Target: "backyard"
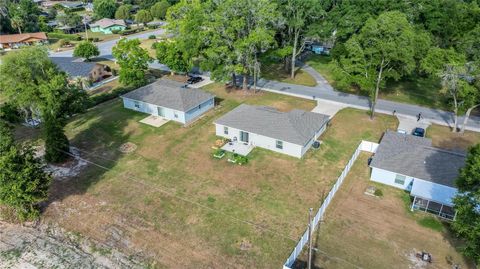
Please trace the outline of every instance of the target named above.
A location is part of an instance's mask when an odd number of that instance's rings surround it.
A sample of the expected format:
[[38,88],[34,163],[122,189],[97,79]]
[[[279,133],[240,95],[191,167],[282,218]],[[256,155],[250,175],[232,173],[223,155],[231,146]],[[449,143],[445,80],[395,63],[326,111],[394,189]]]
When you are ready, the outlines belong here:
[[[456,251],[460,245],[448,230],[448,225],[441,222],[429,215],[419,212],[412,213],[409,209],[410,201],[409,195],[404,191],[369,181],[370,169],[367,164],[367,160],[371,155],[362,152],[328,209],[319,231],[317,230],[314,237],[314,247],[320,250],[314,252],[314,268],[451,268],[456,263],[462,268],[475,268]],[[431,265],[416,258],[415,253],[425,251],[431,253],[433,261]],[[379,198],[363,194],[368,186],[374,186],[383,193]],[[296,264],[296,268],[305,268],[306,254],[305,252]],[[335,257],[330,256],[333,252]]]
[[[281,95],[226,90],[222,84],[212,84],[205,88],[217,96],[218,106],[187,128],[170,122],[157,129],[137,122],[148,115],[124,109],[119,100],[102,104],[84,114],[74,117],[66,128],[68,137],[81,156],[97,165],[71,160],[66,166],[76,166],[72,173],[55,181],[43,221],[58,224],[66,229],[103,242],[109,246],[123,250],[129,255],[140,256],[150,261],[155,267],[238,268],[252,267],[261,268],[280,267],[289,254],[305,227],[305,215],[308,207],[318,208],[323,193],[328,191],[361,139],[378,141],[384,129],[396,129],[396,118],[382,115],[372,122],[364,111],[348,109],[339,112],[321,139],[323,143],[320,149],[310,151],[302,160],[264,150],[254,149],[246,166],[240,166],[212,158],[212,147],[216,139],[212,121],[241,103],[269,105],[284,111],[299,108],[310,110],[315,106],[314,102]],[[133,143],[133,153],[121,153],[118,147],[127,142]]]

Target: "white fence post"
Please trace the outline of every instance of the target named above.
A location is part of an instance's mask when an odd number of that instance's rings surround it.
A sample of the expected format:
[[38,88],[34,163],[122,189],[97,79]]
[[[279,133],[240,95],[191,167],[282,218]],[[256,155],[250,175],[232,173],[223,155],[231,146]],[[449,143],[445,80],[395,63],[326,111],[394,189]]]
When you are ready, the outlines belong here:
[[[367,141],[362,141],[355,150],[347,164],[330,191],[320,207],[314,219],[313,229],[314,231],[326,211],[327,208],[331,201],[343,182],[360,153],[362,151],[366,151],[374,154],[379,144]],[[306,236],[308,236],[308,228],[303,234],[293,251],[284,264],[282,269],[291,269],[291,267],[300,254],[303,248],[306,243]]]

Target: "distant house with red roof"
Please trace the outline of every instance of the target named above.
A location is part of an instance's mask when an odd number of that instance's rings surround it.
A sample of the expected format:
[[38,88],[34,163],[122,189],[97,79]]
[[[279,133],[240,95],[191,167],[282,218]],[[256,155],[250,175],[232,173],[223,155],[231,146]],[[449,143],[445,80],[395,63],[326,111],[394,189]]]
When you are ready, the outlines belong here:
[[28,33],[18,34],[4,35],[0,35],[0,48],[5,49],[12,49],[19,48],[23,46],[28,46],[36,44],[43,44],[47,42],[48,40],[46,34],[43,32],[38,32],[36,33]]

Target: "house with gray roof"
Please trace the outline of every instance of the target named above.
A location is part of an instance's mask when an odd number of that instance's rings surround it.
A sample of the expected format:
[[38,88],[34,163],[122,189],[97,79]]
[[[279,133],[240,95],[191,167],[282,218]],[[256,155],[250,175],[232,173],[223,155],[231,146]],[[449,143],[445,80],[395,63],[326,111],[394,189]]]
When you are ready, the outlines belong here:
[[112,75],[111,69],[106,65],[93,62],[85,62],[82,58],[72,57],[50,57],[50,59],[60,70],[64,72],[73,80],[76,78],[84,78],[88,80],[92,83],[100,81],[108,77],[111,77]]
[[216,127],[216,134],[234,141],[238,141],[256,147],[260,147],[295,157],[300,158],[304,155],[316,140],[325,130],[329,120],[329,116],[322,114],[304,111],[296,109],[288,112],[282,112],[271,107],[242,104],[214,122]]
[[188,124],[202,115],[206,112],[214,107],[214,95],[199,89],[190,88],[184,83],[179,82],[167,79],[160,79],[153,83],[139,88],[122,96],[124,107],[130,109],[149,114],[162,117],[166,119],[176,121],[184,124]]
[[409,191],[414,200],[412,205],[412,209],[418,209],[436,213],[442,217],[452,219],[454,215],[452,199],[458,193],[454,183],[459,174],[459,170],[465,165],[465,160],[466,156],[465,152],[459,152],[433,147],[431,139],[391,131],[387,131],[384,135],[371,161],[370,166],[372,169],[371,176],[371,180],[405,190]]

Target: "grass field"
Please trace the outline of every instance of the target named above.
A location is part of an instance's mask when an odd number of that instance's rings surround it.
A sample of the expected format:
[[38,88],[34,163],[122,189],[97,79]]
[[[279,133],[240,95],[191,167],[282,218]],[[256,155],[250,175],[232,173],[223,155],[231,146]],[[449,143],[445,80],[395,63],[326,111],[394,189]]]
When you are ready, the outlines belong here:
[[[67,229],[96,239],[130,254],[149,259],[156,268],[278,268],[284,262],[305,227],[305,215],[308,207],[318,208],[323,193],[328,191],[362,138],[377,142],[385,129],[394,129],[398,123],[394,117],[380,115],[372,122],[364,111],[345,109],[338,113],[322,137],[323,143],[320,149],[309,151],[302,160],[265,150],[254,149],[246,166],[235,166],[223,160],[213,160],[211,147],[216,139],[212,122],[217,118],[241,103],[269,105],[285,111],[295,108],[313,109],[315,102],[269,93],[252,94],[241,91],[227,92],[221,84],[213,84],[205,89],[218,96],[218,106],[188,128],[170,122],[158,129],[138,123],[147,115],[124,109],[119,100],[103,104],[84,114],[74,117],[65,129],[73,145],[84,151],[81,156],[105,167],[85,166],[77,176],[56,181],[53,186],[50,202],[44,214],[44,221],[56,223]],[[131,154],[120,153],[117,147],[126,142],[133,142],[138,148]]]
[[[420,212],[412,213],[409,209],[410,201],[409,196],[404,191],[369,181],[370,169],[367,165],[367,160],[370,155],[362,152],[328,209],[320,230],[316,232],[314,246],[323,252],[315,252],[315,268],[452,268],[453,264],[457,264],[462,268],[475,268],[455,250],[461,245],[451,235],[448,229],[448,225],[430,216]],[[421,263],[415,256],[415,252],[426,251],[432,254],[433,260],[432,264]],[[367,187],[373,185],[382,190],[383,196],[379,198],[363,194]],[[306,254],[304,253],[295,268],[305,268]]]
[[156,58],[156,51],[152,47],[153,44],[159,40],[157,39],[143,39],[142,41],[141,39],[141,44],[140,46],[148,51],[149,54],[151,58]]
[[[449,109],[447,105],[447,101],[445,97],[439,93],[441,86],[439,80],[435,78],[411,77],[413,78],[406,78],[396,82],[392,81],[387,82],[386,88],[379,93],[380,98],[392,101],[442,109]],[[356,88],[338,82],[341,75],[340,71],[335,70],[335,63],[333,63],[331,57],[327,56],[312,55],[306,63],[315,69],[324,76],[327,81],[337,90],[352,93],[366,95],[367,93],[361,92]]]
[[452,133],[449,127],[432,124],[426,131],[426,136],[432,139],[432,144],[437,147],[454,150],[468,150],[468,148],[480,142],[480,133],[478,132],[467,131],[463,134],[459,133]]
[[297,70],[295,78],[293,80],[290,76],[290,73],[285,71],[282,64],[267,63],[262,66],[262,70],[261,77],[270,80],[274,80],[287,83],[296,84],[307,86],[315,86],[316,82],[314,78],[309,74],[300,69],[301,70]]

